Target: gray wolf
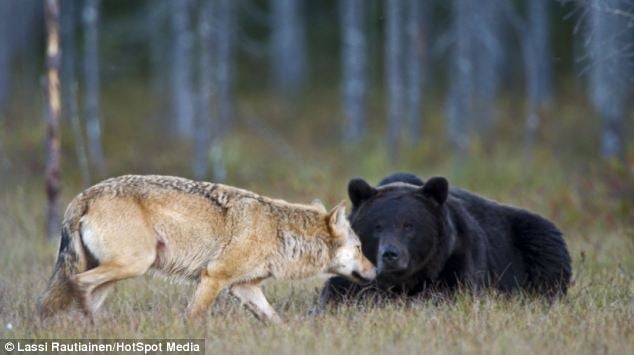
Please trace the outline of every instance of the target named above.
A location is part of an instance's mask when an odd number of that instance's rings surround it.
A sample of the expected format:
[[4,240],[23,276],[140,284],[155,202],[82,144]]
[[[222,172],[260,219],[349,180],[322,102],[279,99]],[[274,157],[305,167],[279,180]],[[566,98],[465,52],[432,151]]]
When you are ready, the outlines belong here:
[[226,288],[261,320],[279,322],[280,318],[265,298],[259,286],[264,279],[302,279],[322,273],[336,274],[360,282],[375,278],[375,267],[362,255],[359,239],[350,227],[342,203],[328,212],[319,201],[309,205],[295,204],[262,196],[242,189],[214,183],[195,181],[177,177],[150,175],[146,176],[128,175],[106,180],[82,192],[71,201],[64,215],[57,261],[46,290],[40,298],[39,311],[44,318],[66,308],[76,301],[85,315],[92,319],[116,281],[142,275],[149,271],[196,282],[197,288],[188,309],[189,317],[199,316],[213,302],[221,290]]

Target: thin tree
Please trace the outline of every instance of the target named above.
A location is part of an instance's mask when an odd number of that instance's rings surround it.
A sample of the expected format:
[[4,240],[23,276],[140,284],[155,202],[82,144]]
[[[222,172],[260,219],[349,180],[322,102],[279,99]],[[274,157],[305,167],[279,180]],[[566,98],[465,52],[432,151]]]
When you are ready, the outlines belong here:
[[[11,44],[10,21],[13,14],[10,12],[11,3],[7,1],[0,1],[0,126],[2,125],[4,117],[3,110],[8,99],[10,90],[11,74],[10,66],[11,60]],[[2,170],[10,168],[10,162],[2,141],[4,137],[0,136],[0,167]]]
[[75,57],[76,53],[75,49],[76,15],[76,0],[62,0],[60,17],[61,27],[61,42],[63,55],[61,61],[62,68],[61,75],[62,99],[62,104],[64,116],[71,124],[74,141],[75,151],[84,188],[90,186],[90,173],[87,155],[79,116],[77,98],[77,90],[75,68]]
[[493,118],[493,102],[497,95],[500,83],[500,67],[503,62],[504,48],[501,39],[501,35],[503,28],[503,9],[505,4],[500,0],[453,0],[453,33],[455,41],[452,58],[451,83],[447,105],[447,130],[450,140],[458,152],[465,152],[468,148],[471,136],[477,133],[481,135],[487,132]]
[[[236,27],[235,22],[236,13],[235,8],[236,2],[231,0],[215,0],[216,6],[214,19],[215,25],[211,24],[215,34],[213,40],[216,45],[215,50],[216,56],[215,58],[216,82],[215,86],[217,90],[218,96],[217,104],[218,108],[218,125],[213,128],[218,138],[230,126],[234,112],[233,92],[234,74],[234,64],[235,60],[234,47]],[[215,142],[218,143],[217,138]]]
[[587,49],[589,60],[590,79],[589,84],[591,102],[602,119],[601,140],[601,154],[607,158],[625,158],[624,118],[629,100],[630,81],[632,77],[631,64],[627,53],[632,51],[632,33],[634,26],[634,21],[620,14],[634,12],[634,6],[630,0],[592,0],[587,3],[588,18]]
[[[227,122],[230,118],[232,107],[231,87],[232,79],[232,41],[230,36],[233,11],[230,2],[220,0],[202,0],[199,4],[197,34],[199,43],[198,64],[198,82],[195,147],[194,175],[200,179],[207,177],[209,159],[211,160],[213,179],[218,182],[224,181],[226,175],[220,140],[222,134],[226,129],[218,117],[223,114]],[[219,56],[218,51],[224,52]],[[221,95],[214,95],[218,91]],[[221,40],[226,43],[220,44]],[[222,90],[217,89],[222,86]]]
[[200,2],[198,16],[197,32],[199,44],[198,65],[198,89],[197,116],[195,140],[194,174],[196,178],[202,179],[206,176],[208,168],[208,155],[210,143],[212,112],[211,106],[213,81],[213,76],[211,59],[212,37],[211,24],[213,13],[213,1],[208,0]]
[[451,83],[448,97],[447,108],[447,130],[449,139],[453,145],[455,150],[459,152],[465,152],[468,148],[471,133],[467,124],[471,117],[471,97],[474,84],[474,66],[471,54],[472,50],[470,18],[472,0],[454,0],[452,9],[453,19],[453,33],[455,40],[454,48],[452,56],[452,68],[450,73]]
[[[9,86],[11,81],[11,72],[10,68],[12,45],[10,28],[11,24],[11,18],[14,14],[10,10],[12,3],[8,1],[0,1],[0,112],[1,113],[8,98],[10,90]],[[0,114],[0,119],[4,116]]]
[[278,88],[285,94],[291,94],[300,89],[304,82],[306,75],[307,60],[305,38],[305,31],[301,12],[302,0],[273,0],[272,4],[273,15],[272,19],[273,23],[271,43],[273,73],[275,82]]
[[45,175],[47,200],[46,221],[46,231],[49,238],[59,235],[60,225],[59,203],[61,186],[60,179],[60,135],[59,124],[61,107],[59,74],[61,62],[61,54],[59,30],[59,6],[57,0],[46,0],[45,7],[45,20],[47,36],[46,57],[46,151],[46,166]]
[[[19,57],[21,65],[32,69],[37,68],[40,48],[38,44],[40,33],[40,24],[44,17],[43,13],[45,6],[41,5],[45,2],[33,0],[29,1],[0,1],[0,113],[8,103],[13,91],[11,86],[15,79],[15,68],[11,67]],[[40,75],[39,70],[28,70],[19,77],[21,83],[36,82]],[[0,114],[0,121],[6,117]]]
[[98,176],[104,176],[105,170],[105,163],[102,145],[102,136],[100,110],[100,93],[99,34],[98,30],[99,22],[99,12],[100,0],[85,0],[82,15],[84,38],[84,64],[83,68],[84,80],[84,93],[86,120],[86,129],[89,146],[90,159]]
[[386,0],[387,14],[385,56],[385,80],[387,87],[387,146],[389,156],[393,158],[397,156],[399,148],[399,139],[402,122],[404,102],[404,85],[402,60],[403,56],[403,27],[404,9],[402,0]]
[[419,141],[421,134],[421,115],[422,95],[424,83],[424,72],[426,64],[427,52],[427,30],[426,26],[429,7],[429,1],[413,0],[408,0],[406,6],[407,6],[406,17],[406,61],[405,66],[407,74],[405,78],[406,96],[406,108],[407,138],[410,143],[415,143]]
[[477,45],[471,48],[475,66],[474,76],[476,85],[472,94],[474,99],[472,108],[474,116],[472,130],[483,138],[487,135],[494,118],[494,102],[498,94],[502,76],[502,68],[504,64],[504,44],[502,36],[506,20],[504,8],[509,5],[506,0],[476,0],[472,7],[473,12],[471,22],[471,40]]
[[192,137],[194,132],[194,119],[191,64],[192,50],[192,36],[190,28],[189,13],[190,0],[182,0],[180,1],[170,1],[172,40],[173,45],[170,69],[171,79],[171,101],[173,118],[176,120],[176,131],[179,136],[187,138]]
[[169,64],[169,46],[167,45],[170,35],[168,10],[170,6],[168,0],[155,0],[147,3],[147,15],[146,31],[148,40],[150,75],[150,83],[152,98],[152,115],[158,127],[168,127],[171,123],[169,111],[170,107],[170,103],[165,100],[168,96],[169,71],[165,70]]
[[365,0],[340,0],[340,17],[342,32],[342,69],[343,103],[345,116],[344,127],[344,138],[346,142],[355,143],[361,138],[365,131],[366,127],[367,59],[367,41],[365,31],[366,4]]
[[550,42],[550,29],[549,8],[550,0],[532,0],[526,2],[527,18],[523,33],[523,48],[527,101],[526,136],[527,146],[532,146],[541,120],[540,116],[552,98],[552,66]]

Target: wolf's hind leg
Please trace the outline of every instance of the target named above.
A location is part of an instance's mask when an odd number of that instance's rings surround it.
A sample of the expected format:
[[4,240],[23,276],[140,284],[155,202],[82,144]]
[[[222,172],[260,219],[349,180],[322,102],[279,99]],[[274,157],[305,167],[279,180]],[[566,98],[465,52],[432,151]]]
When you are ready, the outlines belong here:
[[86,316],[92,319],[94,314],[102,304],[108,292],[112,287],[116,281],[142,275],[147,271],[152,262],[139,262],[124,265],[115,263],[102,264],[93,269],[87,271],[76,275],[72,278],[77,294],[81,309]]
[[101,307],[109,293],[111,292],[114,287],[115,281],[110,281],[95,288],[92,293],[93,297],[93,303],[92,301],[94,311],[93,312],[101,308]]
[[281,319],[265,297],[261,289],[257,284],[248,283],[234,284],[230,290],[233,295],[239,298],[242,302],[259,320],[271,322],[277,324],[281,324],[282,320]]
[[201,272],[201,277],[193,298],[188,308],[188,318],[195,318],[201,315],[215,299],[227,283],[216,277],[210,276],[206,269]]

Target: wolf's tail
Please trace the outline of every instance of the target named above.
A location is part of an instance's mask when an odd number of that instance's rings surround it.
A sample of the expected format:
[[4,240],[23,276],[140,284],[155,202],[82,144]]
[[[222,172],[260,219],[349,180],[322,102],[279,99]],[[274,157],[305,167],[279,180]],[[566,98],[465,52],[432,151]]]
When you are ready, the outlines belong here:
[[84,201],[80,198],[75,198],[67,208],[62,226],[60,244],[57,259],[53,273],[48,283],[47,288],[40,297],[38,304],[38,312],[41,318],[45,318],[69,307],[72,303],[75,297],[74,286],[71,280],[72,276],[87,269],[87,263],[86,252],[84,248],[80,233],[80,219],[86,210]]

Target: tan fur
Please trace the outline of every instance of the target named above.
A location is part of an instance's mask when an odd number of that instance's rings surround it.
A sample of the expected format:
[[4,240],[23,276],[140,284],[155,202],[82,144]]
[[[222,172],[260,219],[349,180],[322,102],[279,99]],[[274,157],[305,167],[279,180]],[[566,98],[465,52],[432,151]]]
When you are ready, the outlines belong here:
[[212,303],[221,290],[227,288],[261,319],[279,321],[278,317],[265,299],[258,286],[265,278],[300,279],[323,273],[336,273],[352,277],[374,278],[374,266],[361,254],[358,239],[348,224],[342,204],[327,213],[322,204],[302,205],[264,197],[248,191],[224,185],[193,181],[177,177],[128,175],[107,180],[82,192],[69,204],[64,217],[62,239],[55,271],[40,302],[40,313],[45,317],[68,306],[75,297],[85,314],[92,317],[116,281],[144,274],[150,270],[171,276],[195,281],[199,285],[189,308],[191,317],[200,314]]

